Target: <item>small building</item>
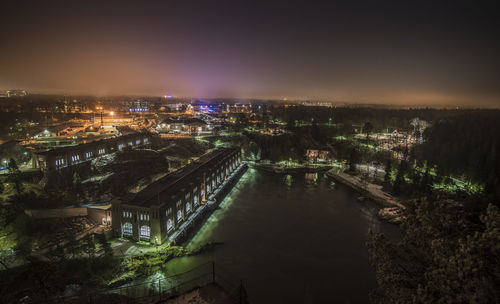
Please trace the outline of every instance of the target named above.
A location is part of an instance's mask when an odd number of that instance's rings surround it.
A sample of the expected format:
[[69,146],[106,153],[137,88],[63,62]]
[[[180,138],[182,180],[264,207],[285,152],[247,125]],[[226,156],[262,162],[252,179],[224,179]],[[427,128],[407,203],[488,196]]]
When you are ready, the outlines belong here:
[[131,238],[137,241],[145,241],[157,244],[163,243],[185,223],[188,223],[190,219],[204,208],[209,196],[234,172],[241,166],[241,152],[239,148],[224,148],[208,153],[184,167],[168,175],[153,183],[141,191],[112,201],[112,207],[113,229],[118,236]]
[[204,120],[197,118],[190,118],[174,119],[170,118],[165,120],[161,123],[157,129],[161,133],[182,133],[197,134],[209,131],[209,126]]
[[308,161],[319,162],[324,162],[330,159],[330,155],[329,151],[325,150],[313,149],[307,149],[306,152],[306,157]]

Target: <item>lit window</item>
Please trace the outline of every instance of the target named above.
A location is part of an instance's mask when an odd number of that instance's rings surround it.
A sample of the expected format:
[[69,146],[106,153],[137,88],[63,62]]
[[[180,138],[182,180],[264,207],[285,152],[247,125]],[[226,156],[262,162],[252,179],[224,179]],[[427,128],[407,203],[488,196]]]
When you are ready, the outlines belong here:
[[182,219],[182,212],[183,211],[179,210],[177,212],[177,220],[179,223]]
[[127,222],[125,223],[124,223],[122,228],[122,232],[124,236],[132,236],[133,232],[132,234],[132,229],[133,227],[131,223]]
[[189,203],[187,203],[185,207],[186,213],[187,214],[191,211],[191,207]]
[[198,197],[195,195],[193,199],[193,203],[195,207],[198,203]]
[[140,227],[140,238],[144,238],[149,239],[150,237],[150,227],[146,225],[144,225]]
[[167,216],[171,214],[172,210],[172,208],[168,208],[170,209],[166,210],[166,214]]
[[140,144],[140,140],[136,140],[136,145],[139,145]]
[[168,219],[166,223],[166,227],[167,231],[169,231],[173,228],[173,224],[171,219]]

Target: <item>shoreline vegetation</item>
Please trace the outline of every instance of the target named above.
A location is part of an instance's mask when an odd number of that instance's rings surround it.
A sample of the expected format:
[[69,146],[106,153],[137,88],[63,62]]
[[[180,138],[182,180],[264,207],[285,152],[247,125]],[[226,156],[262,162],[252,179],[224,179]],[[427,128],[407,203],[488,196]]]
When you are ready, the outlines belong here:
[[351,188],[357,192],[376,202],[383,207],[379,210],[378,215],[380,218],[393,224],[401,224],[403,220],[401,213],[405,206],[402,202],[382,189],[382,186],[368,182],[360,177],[343,172],[333,164],[316,164],[283,166],[279,164],[259,163],[251,161],[253,162],[248,162],[248,165],[253,168],[280,174],[307,173],[325,172],[327,176]]
[[252,161],[247,161],[248,166],[252,168],[259,169],[270,172],[279,173],[289,174],[294,173],[308,173],[325,172],[333,168],[335,165],[321,164],[294,165],[286,165],[284,166],[279,164],[261,163],[256,162]]

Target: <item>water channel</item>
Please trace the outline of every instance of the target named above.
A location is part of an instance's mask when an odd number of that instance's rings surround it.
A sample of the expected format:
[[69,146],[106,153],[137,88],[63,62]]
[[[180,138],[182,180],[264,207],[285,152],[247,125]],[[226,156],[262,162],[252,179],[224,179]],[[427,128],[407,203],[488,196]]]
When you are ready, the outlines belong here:
[[231,192],[187,245],[193,248],[209,242],[222,242],[223,244],[201,255],[174,259],[166,265],[167,273],[180,273],[203,263],[214,261],[242,280],[250,299],[251,303],[367,303],[369,291],[375,287],[374,272],[369,263],[365,243],[369,237],[369,231],[382,232],[391,237],[398,237],[399,231],[397,227],[379,220],[376,215],[379,206],[372,202],[358,200],[359,194],[323,174],[299,174],[285,175],[250,169],[242,177]]

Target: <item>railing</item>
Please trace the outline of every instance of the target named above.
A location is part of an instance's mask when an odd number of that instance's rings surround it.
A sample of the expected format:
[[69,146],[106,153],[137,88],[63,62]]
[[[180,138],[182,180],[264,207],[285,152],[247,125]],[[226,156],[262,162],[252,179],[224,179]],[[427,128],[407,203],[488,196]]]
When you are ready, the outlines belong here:
[[220,298],[227,303],[248,303],[246,292],[241,281],[224,268],[214,262],[207,262],[191,269],[185,272],[167,277],[160,278],[137,284],[130,283],[116,288],[103,289],[85,293],[79,295],[53,298],[44,302],[36,301],[36,303],[86,303],[90,304],[97,303],[131,303],[160,303],[195,289],[209,284],[213,284],[225,290],[226,294],[225,298]]

